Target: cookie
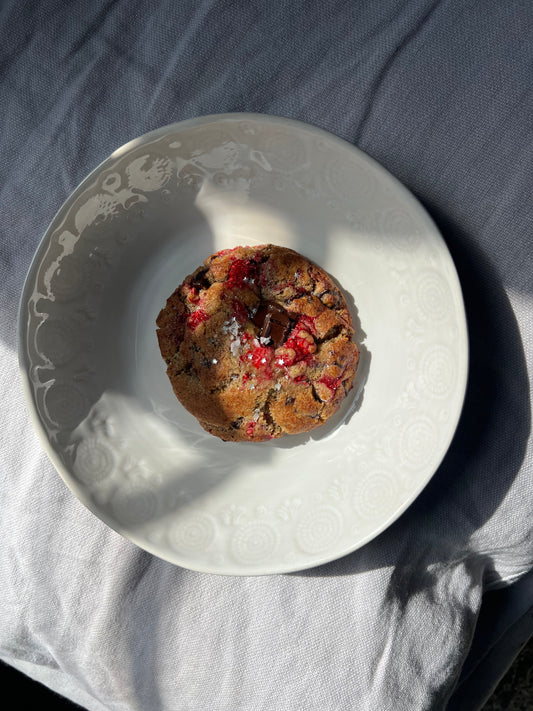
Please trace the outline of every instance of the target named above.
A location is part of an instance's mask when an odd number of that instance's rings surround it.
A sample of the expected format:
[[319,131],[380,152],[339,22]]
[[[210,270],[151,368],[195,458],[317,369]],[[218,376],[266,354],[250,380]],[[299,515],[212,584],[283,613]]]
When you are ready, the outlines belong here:
[[312,430],[322,425],[336,412],[352,386],[359,357],[351,317],[342,294],[323,270],[293,250],[269,244],[256,247],[240,247],[215,253],[184,280],[169,298],[157,318],[157,333],[160,350],[167,367],[167,375],[177,398],[208,432],[225,441],[262,441]]

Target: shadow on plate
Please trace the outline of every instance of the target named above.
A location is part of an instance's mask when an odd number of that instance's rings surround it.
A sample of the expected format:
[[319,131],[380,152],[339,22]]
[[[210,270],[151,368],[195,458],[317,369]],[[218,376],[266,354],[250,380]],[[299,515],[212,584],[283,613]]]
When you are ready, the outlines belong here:
[[428,485],[406,512],[374,541],[339,560],[293,575],[314,576],[348,575],[389,566],[396,566],[391,582],[392,593],[409,587],[414,576],[419,586],[426,587],[432,583],[431,565],[451,565],[467,560],[473,555],[476,561],[472,575],[495,576],[489,555],[470,554],[476,545],[469,546],[473,535],[491,518],[506,495],[521,468],[531,427],[529,384],[524,351],[516,318],[498,274],[488,259],[466,234],[437,211],[433,211],[433,217],[442,233],[454,260],[462,287],[468,325],[470,356],[467,390],[463,409],[453,441],[441,465]]

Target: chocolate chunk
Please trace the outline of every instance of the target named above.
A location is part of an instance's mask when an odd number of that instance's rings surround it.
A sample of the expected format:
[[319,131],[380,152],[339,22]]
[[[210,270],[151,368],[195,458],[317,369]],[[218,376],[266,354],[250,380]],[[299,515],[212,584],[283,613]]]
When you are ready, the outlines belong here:
[[192,287],[199,289],[208,289],[211,285],[206,276],[208,269],[204,269],[199,271],[196,275],[193,276],[190,283]]
[[281,322],[274,318],[272,318],[270,324],[270,331],[269,335],[273,342],[275,348],[280,347],[285,341],[287,337],[289,332],[292,328],[293,322],[289,319],[285,322]]
[[271,338],[275,349],[283,344],[294,323],[286,311],[276,304],[272,302],[262,302],[255,313],[252,318],[252,322],[261,330],[260,337],[265,338]]
[[272,314],[267,311],[261,329],[261,337],[269,338],[271,333],[271,328]]

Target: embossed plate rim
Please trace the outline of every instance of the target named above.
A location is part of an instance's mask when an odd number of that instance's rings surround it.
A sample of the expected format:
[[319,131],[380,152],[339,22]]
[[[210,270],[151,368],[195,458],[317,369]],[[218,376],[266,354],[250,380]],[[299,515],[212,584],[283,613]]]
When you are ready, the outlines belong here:
[[[376,173],[391,184],[431,232],[439,238],[439,243],[446,253],[450,264],[450,273],[453,277],[453,290],[460,304],[458,316],[461,320],[464,334],[460,359],[462,366],[459,386],[461,406],[456,409],[454,426],[450,428],[439,464],[446,452],[454,435],[461,412],[465,394],[468,370],[468,342],[464,309],[460,285],[453,262],[442,237],[428,214],[408,189],[377,162],[359,149],[340,138],[320,128],[291,119],[263,114],[239,113],[209,115],[190,119],[159,128],[132,140],[117,149],[90,173],[70,195],[54,216],[37,249],[27,275],[20,299],[18,328],[19,348],[19,361],[24,393],[31,419],[47,454],[64,481],[77,497],[100,519],[140,547],[157,556],[169,561],[158,546],[145,539],[138,540],[113,517],[108,516],[91,502],[79,483],[65,465],[51,443],[35,403],[28,373],[25,322],[23,310],[28,301],[28,292],[35,279],[36,274],[53,232],[61,218],[92,183],[115,162],[135,149],[170,134],[205,124],[232,122],[265,122],[269,125],[289,126],[296,131],[301,130],[328,141],[356,156]],[[202,572],[235,575],[258,575],[297,571],[327,563],[361,547],[388,528],[410,505],[425,487],[438,467],[434,469],[388,517],[383,519],[368,535],[358,538],[354,544],[295,563],[267,562],[257,568],[226,564],[221,571],[209,565],[197,564],[188,560],[179,561],[177,554],[171,562]]]

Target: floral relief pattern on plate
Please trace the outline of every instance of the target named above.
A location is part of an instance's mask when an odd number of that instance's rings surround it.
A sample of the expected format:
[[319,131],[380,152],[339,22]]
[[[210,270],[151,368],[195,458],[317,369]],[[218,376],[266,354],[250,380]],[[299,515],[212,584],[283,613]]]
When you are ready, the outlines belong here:
[[[461,293],[455,270],[444,242],[420,205],[393,177],[356,148],[320,130],[293,121],[260,115],[237,114],[194,119],[147,134],[112,153],[63,204],[44,237],[28,274],[21,305],[19,348],[26,398],[42,441],[63,479],[90,510],[135,543],[169,561],[201,571],[240,575],[285,572],[322,564],[361,546],[389,525],[421,491],[439,465],[455,431],[464,395],[467,365],[467,337]],[[155,337],[155,317],[169,294],[209,253],[238,244],[260,244],[270,240],[293,248],[319,263],[339,281],[351,304],[361,358],[354,389],[337,418],[312,435],[251,447],[214,442],[184,413],[168,388]]]

